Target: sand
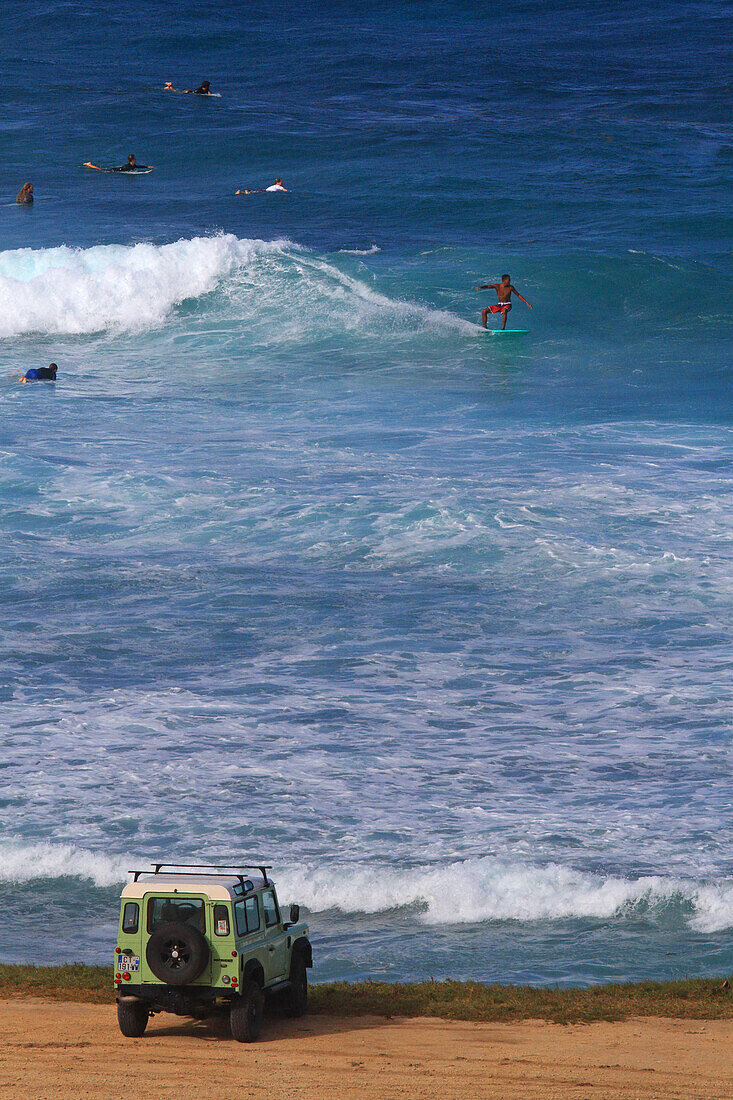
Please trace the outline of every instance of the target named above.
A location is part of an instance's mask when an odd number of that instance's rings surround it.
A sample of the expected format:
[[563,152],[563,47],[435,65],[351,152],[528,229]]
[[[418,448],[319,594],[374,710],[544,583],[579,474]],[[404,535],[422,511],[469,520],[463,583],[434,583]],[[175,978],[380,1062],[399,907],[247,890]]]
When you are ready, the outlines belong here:
[[243,1096],[251,1100],[277,1100],[334,1098],[456,1100],[462,1098],[609,1100],[733,1098],[733,1021],[641,1019],[620,1023],[564,1026],[531,1021],[518,1024],[469,1023],[424,1019],[305,1017],[300,1021],[266,1020],[261,1040],[252,1045],[233,1043],[221,1022],[196,1023],[164,1014],[153,1018],[143,1039],[125,1039],[118,1031],[114,1007],[13,998],[0,1002],[0,1096],[38,1100],[72,1098],[159,1100],[207,1100]]

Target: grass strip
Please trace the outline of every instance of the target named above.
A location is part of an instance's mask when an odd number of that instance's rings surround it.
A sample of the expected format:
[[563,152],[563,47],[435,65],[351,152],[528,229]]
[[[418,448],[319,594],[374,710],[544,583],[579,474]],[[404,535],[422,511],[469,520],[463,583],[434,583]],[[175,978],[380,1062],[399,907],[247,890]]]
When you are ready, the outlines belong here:
[[[697,1019],[733,1018],[733,986],[721,978],[597,985],[584,988],[563,989],[510,986],[453,981],[428,981],[416,983],[361,982],[357,983],[338,982],[313,985],[310,989],[310,1011],[316,1014],[345,1016],[432,1017],[457,1020],[506,1022],[535,1019],[559,1023],[588,1023],[599,1020],[614,1021],[637,1017],[663,1017]],[[113,1004],[112,968],[79,964],[52,967],[0,964],[0,997],[29,996],[55,1000]]]

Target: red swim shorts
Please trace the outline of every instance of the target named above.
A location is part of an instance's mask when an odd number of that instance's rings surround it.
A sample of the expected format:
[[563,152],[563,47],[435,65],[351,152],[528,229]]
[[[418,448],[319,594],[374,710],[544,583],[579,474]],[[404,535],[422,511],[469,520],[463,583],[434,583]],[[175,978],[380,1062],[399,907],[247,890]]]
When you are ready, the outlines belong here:
[[492,314],[495,314],[504,312],[508,312],[512,307],[511,303],[499,303],[494,305],[489,306],[489,309]]

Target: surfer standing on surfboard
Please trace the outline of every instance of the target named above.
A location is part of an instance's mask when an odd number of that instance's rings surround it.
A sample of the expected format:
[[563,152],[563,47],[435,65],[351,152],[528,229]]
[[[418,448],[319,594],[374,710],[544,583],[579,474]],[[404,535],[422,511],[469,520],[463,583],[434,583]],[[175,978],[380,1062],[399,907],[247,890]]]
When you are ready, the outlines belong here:
[[106,168],[98,166],[90,162],[84,162],[84,166],[96,170],[106,172],[132,172],[151,169],[152,166],[138,164],[134,154],[129,154],[126,165]]
[[498,304],[489,306],[482,310],[482,324],[484,328],[488,328],[487,319],[489,313],[496,314],[501,313],[503,318],[501,329],[505,331],[508,312],[512,309],[511,296],[512,292],[532,310],[532,306],[522,296],[511,283],[510,274],[502,274],[501,283],[495,284],[486,284],[475,288],[476,290],[495,289],[499,300]]

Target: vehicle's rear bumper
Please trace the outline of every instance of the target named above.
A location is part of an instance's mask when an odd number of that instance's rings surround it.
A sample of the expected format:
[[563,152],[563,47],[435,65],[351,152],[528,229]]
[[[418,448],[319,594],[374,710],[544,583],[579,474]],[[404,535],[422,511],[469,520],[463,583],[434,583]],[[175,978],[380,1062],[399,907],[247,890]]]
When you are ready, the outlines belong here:
[[117,999],[119,1003],[142,1002],[153,1011],[164,1011],[183,1016],[195,1015],[202,1011],[208,1013],[219,1009],[226,1009],[237,994],[237,990],[187,986],[177,987],[150,985],[129,985],[118,991]]

